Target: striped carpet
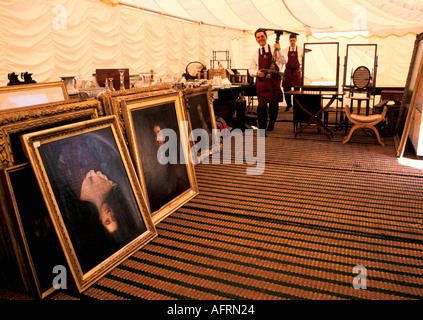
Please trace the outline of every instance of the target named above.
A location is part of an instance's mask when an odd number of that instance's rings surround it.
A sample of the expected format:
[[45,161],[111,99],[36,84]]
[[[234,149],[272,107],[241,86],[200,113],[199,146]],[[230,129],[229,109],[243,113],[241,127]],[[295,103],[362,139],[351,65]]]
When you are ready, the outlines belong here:
[[[422,261],[422,246],[412,242],[386,239],[369,235],[269,221],[265,219],[238,216],[216,211],[199,211],[193,206],[187,206],[161,223],[159,229],[160,236],[142,250],[135,254],[96,283],[83,294],[83,298],[108,299],[266,299],[421,299],[423,282],[421,269]],[[368,273],[367,290],[355,290],[352,285],[354,276],[352,272],[355,265],[364,265]],[[63,293],[54,298],[66,298]]]
[[[376,300],[423,299],[423,218],[422,173],[419,169],[405,168],[397,162],[393,142],[382,148],[375,142],[354,142],[344,145],[338,141],[317,140],[286,135],[293,124],[277,123],[277,129],[266,138],[266,164],[264,174],[256,176],[246,175],[247,164],[198,164],[196,170],[200,194],[157,225],[159,236],[121,264],[81,294],[69,289],[51,294],[46,300],[173,300],[244,300],[351,300],[355,299]],[[363,266],[367,271],[366,289],[357,290],[353,286],[357,273],[352,270],[357,266]]]

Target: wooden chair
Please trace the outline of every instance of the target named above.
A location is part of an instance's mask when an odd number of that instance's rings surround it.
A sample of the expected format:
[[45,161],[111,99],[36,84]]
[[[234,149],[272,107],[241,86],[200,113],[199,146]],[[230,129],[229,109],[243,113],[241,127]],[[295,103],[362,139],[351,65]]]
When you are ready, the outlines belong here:
[[[372,77],[369,69],[365,66],[361,66],[356,69],[352,75],[351,80],[353,85],[350,89],[350,95],[346,98],[351,99],[351,104],[353,104],[353,101],[357,101],[357,114],[360,114],[362,101],[366,103],[366,115],[369,115],[369,104],[372,88],[373,90],[372,81]],[[366,95],[364,96],[355,96],[354,93],[361,93]]]
[[379,142],[382,146],[386,146],[385,145],[380,136],[377,126],[380,122],[384,120],[388,109],[387,105],[385,105],[383,110],[381,114],[376,114],[365,116],[363,115],[351,114],[350,109],[347,105],[344,112],[348,118],[353,124],[353,125],[347,137],[343,140],[343,144],[347,143],[350,139],[354,131],[358,129],[370,129],[374,131]]

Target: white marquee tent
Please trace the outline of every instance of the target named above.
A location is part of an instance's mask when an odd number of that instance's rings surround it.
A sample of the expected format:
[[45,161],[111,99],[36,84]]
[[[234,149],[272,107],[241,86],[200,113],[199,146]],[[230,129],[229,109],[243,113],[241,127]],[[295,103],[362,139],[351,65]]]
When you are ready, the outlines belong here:
[[[174,79],[181,76],[190,61],[199,61],[209,67],[213,50],[229,51],[233,68],[248,68],[250,58],[257,45],[252,34],[259,27],[287,30],[299,33],[298,45],[303,43],[337,41],[340,47],[341,71],[346,44],[377,44],[378,65],[377,72],[377,86],[402,87],[405,83],[416,34],[423,31],[423,1],[419,0],[365,0],[128,0],[124,1],[100,0],[2,0],[0,8],[0,87],[8,83],[7,73],[29,71],[37,82],[56,81],[61,77],[80,74],[86,80],[98,68],[128,67],[131,73],[147,72],[152,68],[161,79]],[[283,35],[280,40],[288,44],[287,36]]]

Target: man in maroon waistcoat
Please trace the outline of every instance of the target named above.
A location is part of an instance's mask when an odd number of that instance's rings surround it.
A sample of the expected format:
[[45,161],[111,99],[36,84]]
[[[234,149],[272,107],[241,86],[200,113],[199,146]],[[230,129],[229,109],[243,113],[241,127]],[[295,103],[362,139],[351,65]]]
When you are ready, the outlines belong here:
[[[265,71],[271,69],[273,55],[276,53],[275,68],[276,71],[281,71],[283,66],[287,62],[287,58],[285,54],[281,52],[279,43],[278,42],[271,46],[267,43],[267,32],[263,29],[258,29],[255,33],[256,40],[260,47],[252,56],[249,70],[250,76],[256,76],[256,90],[258,102],[257,112],[259,129],[263,129],[268,131],[272,131],[278,115],[279,102],[283,102],[283,95],[281,87],[281,76],[276,73],[269,73]],[[269,109],[269,124],[267,127],[267,113]]]
[[287,55],[288,59],[285,68],[284,77],[282,85],[285,93],[285,99],[287,106],[285,111],[289,111],[292,106],[292,95],[286,93],[287,91],[291,91],[293,87],[296,91],[300,90],[301,84],[301,65],[303,53],[303,49],[296,45],[297,40],[297,36],[295,34],[291,34],[289,38],[290,46],[283,51]]

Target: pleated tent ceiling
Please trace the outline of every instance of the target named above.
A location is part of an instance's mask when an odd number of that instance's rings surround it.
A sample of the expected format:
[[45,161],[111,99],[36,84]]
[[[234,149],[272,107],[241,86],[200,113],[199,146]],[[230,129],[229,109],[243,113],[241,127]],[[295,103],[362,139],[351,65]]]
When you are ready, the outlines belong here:
[[422,27],[423,1],[419,0],[410,0],[406,1],[394,0],[383,1],[379,0],[128,0],[118,2],[122,5],[128,5],[158,13],[171,15],[177,17],[212,25],[245,30],[253,30],[259,27],[297,31],[318,32],[338,32],[366,30],[373,34],[390,32],[399,33],[412,29]]

